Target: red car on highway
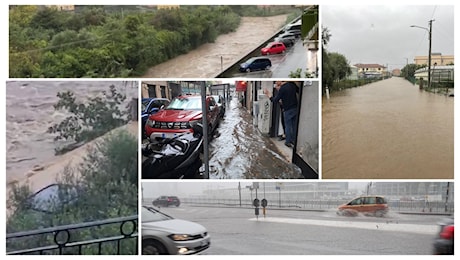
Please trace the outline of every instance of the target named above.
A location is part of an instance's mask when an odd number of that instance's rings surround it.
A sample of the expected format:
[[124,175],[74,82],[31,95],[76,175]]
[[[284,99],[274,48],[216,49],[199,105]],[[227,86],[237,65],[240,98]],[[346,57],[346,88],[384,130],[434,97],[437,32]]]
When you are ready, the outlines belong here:
[[285,52],[286,48],[283,42],[271,42],[267,44],[267,46],[261,49],[261,53],[262,55],[266,55],[277,54]]
[[[166,108],[153,115],[149,116],[145,128],[146,135],[152,140],[156,138],[171,138],[186,132],[193,132],[192,125],[193,122],[202,122],[202,100],[200,95],[185,95],[174,98]],[[207,96],[206,99],[207,113],[208,133],[212,133],[218,125],[219,119],[220,109],[216,102],[212,96]]]

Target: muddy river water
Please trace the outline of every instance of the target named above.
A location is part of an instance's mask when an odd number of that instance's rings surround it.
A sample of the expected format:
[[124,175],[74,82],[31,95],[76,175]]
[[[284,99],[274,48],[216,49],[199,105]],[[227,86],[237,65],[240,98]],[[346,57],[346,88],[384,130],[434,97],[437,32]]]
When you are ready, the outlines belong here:
[[422,91],[416,86],[401,78],[395,77],[364,86],[333,93],[329,99],[323,98],[322,103],[322,178],[355,179],[359,178],[380,179],[441,179],[454,177],[454,98]]
[[143,78],[209,78],[214,77],[227,67],[231,65],[265,41],[286,23],[287,15],[278,15],[267,17],[243,17],[239,26],[236,31],[219,36],[214,43],[208,43],[203,45],[196,49],[153,67],[147,71]]

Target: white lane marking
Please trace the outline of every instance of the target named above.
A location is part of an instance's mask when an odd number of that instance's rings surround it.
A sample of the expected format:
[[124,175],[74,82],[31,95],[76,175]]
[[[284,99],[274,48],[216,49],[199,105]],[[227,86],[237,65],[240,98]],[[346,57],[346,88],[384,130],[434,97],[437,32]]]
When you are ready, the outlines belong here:
[[406,232],[412,233],[423,234],[435,235],[439,228],[437,225],[427,225],[405,224],[400,224],[389,222],[390,223],[368,222],[363,222],[341,221],[319,220],[306,219],[284,218],[279,218],[269,217],[265,218],[261,217],[259,218],[253,218],[249,219],[250,221],[269,222],[289,224],[313,225],[322,226],[336,227],[343,228],[353,228],[373,230],[389,231]]

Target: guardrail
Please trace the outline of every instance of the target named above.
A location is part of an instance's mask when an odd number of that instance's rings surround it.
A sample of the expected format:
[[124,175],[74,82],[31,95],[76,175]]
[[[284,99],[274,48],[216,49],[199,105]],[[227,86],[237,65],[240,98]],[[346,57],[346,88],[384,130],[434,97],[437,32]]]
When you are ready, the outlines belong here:
[[[448,202],[447,204],[443,201],[391,201],[387,203],[392,212],[401,212],[408,213],[406,212],[419,213],[432,213],[445,214],[449,215],[454,213],[454,202]],[[337,209],[338,206],[347,202],[343,200],[301,200],[269,199],[267,208],[278,209],[288,209],[311,210],[332,210]],[[191,199],[188,198],[182,199],[182,203],[192,205],[212,206],[219,207],[219,206],[232,207],[252,207],[252,201],[248,200],[242,200],[241,202],[237,199],[223,199],[201,198],[197,198]]]
[[132,215],[132,216],[68,225],[29,231],[7,234],[6,239],[6,245],[7,255],[39,254],[42,255],[108,255],[138,255],[138,215]]

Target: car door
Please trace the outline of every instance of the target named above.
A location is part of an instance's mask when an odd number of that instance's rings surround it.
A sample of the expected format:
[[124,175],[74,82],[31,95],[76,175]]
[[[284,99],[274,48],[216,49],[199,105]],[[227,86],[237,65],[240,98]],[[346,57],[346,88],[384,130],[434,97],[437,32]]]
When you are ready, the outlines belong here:
[[363,212],[369,213],[373,213],[377,210],[376,197],[365,197],[364,200]]

